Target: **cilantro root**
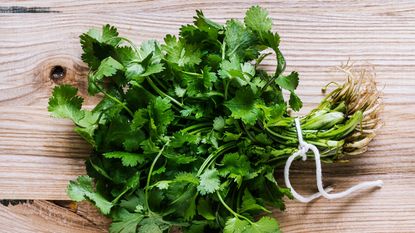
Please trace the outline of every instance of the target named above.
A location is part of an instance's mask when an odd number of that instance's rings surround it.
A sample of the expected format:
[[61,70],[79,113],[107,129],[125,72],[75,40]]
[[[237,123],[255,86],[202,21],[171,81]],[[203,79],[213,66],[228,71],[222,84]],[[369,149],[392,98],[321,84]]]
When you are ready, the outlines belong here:
[[[92,29],[80,36],[83,51],[82,59],[89,67],[88,94],[101,96],[101,101],[91,110],[82,109],[83,99],[77,95],[77,89],[69,85],[55,86],[47,108],[53,117],[68,118],[74,122],[76,132],[92,145],[93,151],[86,163],[88,176],[82,176],[68,185],[68,195],[75,201],[88,200],[113,220],[110,233],[165,232],[179,228],[181,232],[265,232],[280,232],[277,221],[267,216],[256,218],[262,213],[270,213],[274,209],[284,209],[284,197],[291,197],[290,191],[277,183],[274,177],[274,170],[283,166],[290,155],[297,150],[298,142],[293,117],[289,114],[290,110],[298,111],[303,105],[295,90],[299,84],[298,72],[284,73],[286,62],[279,48],[280,36],[271,30],[272,22],[266,10],[254,5],[247,11],[243,23],[232,19],[221,25],[205,17],[201,11],[197,11],[192,25],[182,25],[178,36],[167,35],[162,43],[152,40],[144,42],[139,46],[119,35],[115,27],[106,24],[102,29]],[[346,81],[328,94],[315,109],[301,118],[304,140],[319,147],[322,161],[333,162],[346,156],[364,153],[381,125],[379,114],[381,107],[380,95],[370,71],[360,71],[347,64],[339,68],[346,74]],[[275,70],[271,73],[261,69],[260,63],[271,53],[264,53],[265,48],[272,50],[276,59]],[[284,98],[282,90],[289,91],[289,99]]]

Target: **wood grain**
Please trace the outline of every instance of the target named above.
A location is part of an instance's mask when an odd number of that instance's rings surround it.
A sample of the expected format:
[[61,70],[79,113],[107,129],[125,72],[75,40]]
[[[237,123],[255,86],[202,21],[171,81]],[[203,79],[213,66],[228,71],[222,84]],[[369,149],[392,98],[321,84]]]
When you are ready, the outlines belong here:
[[[95,218],[86,219],[79,215],[79,210],[71,211],[52,202],[35,200],[17,204],[0,205],[0,218],[2,225],[0,229],[0,233],[8,233],[12,232],[19,233],[33,232],[40,233],[101,233],[106,232],[109,221],[91,211],[92,214],[95,214]],[[90,209],[90,204],[81,203],[79,209],[85,208]]]
[[[281,47],[286,58],[289,70],[297,70],[301,75],[299,93],[306,105],[302,113],[316,105],[322,97],[319,88],[331,81],[341,81],[344,75],[334,72],[332,68],[350,59],[365,67],[369,63],[376,68],[378,86],[383,88],[385,109],[382,115],[385,125],[367,153],[361,156],[351,158],[349,163],[324,165],[325,184],[332,185],[339,191],[364,180],[383,179],[386,183],[382,189],[362,192],[351,197],[336,201],[318,200],[308,205],[288,200],[286,212],[274,212],[285,232],[415,232],[415,140],[414,134],[415,105],[415,2],[411,1],[247,1],[136,1],[107,1],[103,4],[96,0],[78,1],[14,1],[4,0],[0,5],[0,199],[67,200],[65,192],[67,181],[84,172],[83,159],[88,156],[90,149],[72,130],[71,122],[50,118],[46,110],[47,100],[54,85],[62,82],[77,85],[86,98],[86,104],[92,106],[97,100],[86,96],[85,79],[87,69],[80,59],[79,34],[91,27],[109,23],[118,27],[123,35],[137,42],[153,38],[161,40],[166,33],[176,34],[180,25],[191,22],[195,9],[202,9],[207,16],[220,22],[230,18],[242,18],[246,9],[253,4],[259,4],[269,10],[274,22],[274,27],[282,37]],[[33,203],[9,207],[0,206],[0,222],[7,226],[1,232],[82,232],[99,232],[106,227],[96,227],[83,217],[90,216],[87,212],[74,216],[70,211],[46,201],[37,201]],[[310,193],[315,191],[313,167],[313,162],[297,162],[294,167],[293,184],[301,192]],[[65,79],[56,83],[49,78],[51,69],[57,65],[63,66],[67,72]],[[70,217],[69,225],[61,224],[67,213]],[[19,13],[10,13],[15,6],[22,7]],[[272,69],[272,61],[267,61],[265,68]],[[35,7],[42,9],[43,13],[32,12]]]

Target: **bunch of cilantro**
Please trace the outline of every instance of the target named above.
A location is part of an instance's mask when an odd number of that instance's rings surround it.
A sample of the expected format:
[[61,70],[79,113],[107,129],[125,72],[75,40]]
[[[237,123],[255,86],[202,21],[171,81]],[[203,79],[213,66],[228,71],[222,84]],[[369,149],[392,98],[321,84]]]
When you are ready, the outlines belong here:
[[[293,118],[288,115],[288,109],[299,110],[303,104],[295,92],[299,81],[297,73],[284,74],[285,60],[279,49],[280,36],[271,30],[272,22],[264,8],[254,6],[247,11],[243,23],[232,19],[221,25],[206,18],[201,11],[197,11],[193,25],[181,26],[179,36],[166,35],[163,44],[151,39],[137,47],[129,40],[119,35],[116,28],[106,25],[101,30],[93,29],[80,36],[83,50],[82,60],[89,65],[88,84],[88,93],[103,98],[92,110],[81,109],[83,99],[77,95],[77,89],[69,85],[61,85],[54,88],[48,109],[54,117],[69,118],[76,124],[75,131],[93,146],[93,153],[86,163],[88,174],[70,182],[68,189],[69,197],[76,201],[89,200],[104,214],[112,219],[110,233],[146,232],[155,233],[178,229],[182,232],[271,232],[279,232],[277,221],[269,216],[257,217],[262,213],[284,208],[283,196],[291,197],[289,190],[280,186],[274,178],[274,169],[284,164],[287,157],[297,150],[297,141]],[[318,146],[326,160],[334,160],[345,148],[345,139],[356,127],[362,119],[362,111],[347,111],[347,103],[337,97],[336,101],[325,100],[318,108],[302,119],[304,138]],[[268,73],[259,67],[263,59],[270,54],[276,55],[276,72]],[[289,99],[284,99],[282,88],[289,92]]]

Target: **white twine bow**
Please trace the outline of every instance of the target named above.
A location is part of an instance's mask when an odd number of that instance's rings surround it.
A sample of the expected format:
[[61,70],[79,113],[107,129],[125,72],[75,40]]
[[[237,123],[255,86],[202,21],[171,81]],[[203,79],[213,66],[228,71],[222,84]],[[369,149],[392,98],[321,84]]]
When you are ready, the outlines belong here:
[[[323,188],[321,164],[319,151],[316,146],[305,142],[303,139],[299,119],[295,118],[295,123],[298,136],[299,146],[299,150],[290,156],[286,162],[284,171],[284,175],[286,186],[290,189],[292,194],[294,198],[301,202],[307,203],[321,196],[323,196],[328,199],[335,199],[344,197],[350,194],[355,191],[362,189],[373,187],[383,187],[383,181],[381,180],[367,182],[363,182],[352,187],[342,192],[338,193],[329,193],[333,189],[330,187],[325,189]],[[298,156],[302,156],[302,160],[305,161],[307,157],[306,153],[310,150],[313,152],[315,157],[316,171],[316,175],[317,185],[319,192],[309,196],[305,197],[296,192],[291,185],[289,178],[289,170],[292,163]]]

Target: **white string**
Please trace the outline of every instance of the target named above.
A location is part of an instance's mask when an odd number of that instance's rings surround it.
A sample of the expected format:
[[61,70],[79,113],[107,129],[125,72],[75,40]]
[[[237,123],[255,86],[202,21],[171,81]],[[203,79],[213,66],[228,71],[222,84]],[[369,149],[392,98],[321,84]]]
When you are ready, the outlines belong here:
[[[355,191],[372,187],[383,187],[383,181],[381,180],[367,182],[363,182],[352,187],[342,192],[333,194],[329,193],[333,188],[329,187],[325,189],[323,188],[321,164],[319,151],[316,146],[305,142],[303,139],[299,119],[296,117],[295,122],[299,144],[299,150],[290,156],[286,162],[284,171],[284,175],[286,186],[290,189],[292,194],[294,198],[301,202],[309,202],[321,196],[323,196],[328,199],[335,199],[344,197],[350,194]],[[314,153],[316,166],[316,175],[317,185],[319,192],[309,196],[305,197],[296,192],[292,186],[290,182],[289,175],[289,170],[292,163],[298,156],[302,156],[302,160],[305,161],[307,157],[306,153],[310,150]]]

